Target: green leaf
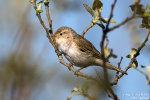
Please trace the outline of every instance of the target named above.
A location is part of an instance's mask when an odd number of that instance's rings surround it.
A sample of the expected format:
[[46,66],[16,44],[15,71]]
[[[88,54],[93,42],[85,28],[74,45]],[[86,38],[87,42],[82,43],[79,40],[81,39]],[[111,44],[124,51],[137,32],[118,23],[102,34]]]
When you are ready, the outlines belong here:
[[146,70],[148,73],[150,77],[150,66],[146,66]]
[[38,4],[36,11],[36,14],[41,14],[39,13],[43,12],[42,7],[43,0],[42,2],[41,0]]
[[142,23],[149,24],[147,23],[149,18],[147,17],[142,17]]
[[150,5],[147,5],[146,8],[144,15],[146,17],[150,17]]
[[147,22],[148,22],[149,28],[150,26],[150,17]]
[[107,23],[107,21],[105,21],[105,19],[101,17],[100,16],[99,20],[105,23]]
[[131,55],[130,54],[125,57],[127,58],[131,58]]
[[142,68],[146,68],[146,66],[145,65],[141,65]]
[[106,58],[110,55],[111,51],[111,49],[107,48],[106,46],[104,49],[104,53]]
[[83,5],[88,12],[93,16],[91,17],[95,17],[94,11],[88,6],[88,5],[84,4]]
[[44,0],[44,4],[46,2],[50,2],[50,0]]
[[[140,15],[142,19],[142,24],[138,27],[143,28],[150,29],[150,5],[147,5],[145,9],[144,10],[144,6],[142,5],[132,5],[130,6],[132,11],[133,11],[137,14]],[[141,15],[142,15],[143,16],[141,16]]]
[[135,59],[132,65],[132,68],[137,68],[138,67],[138,63],[136,59]]
[[145,13],[145,10],[143,5],[130,5],[129,8],[130,6],[131,10],[137,14],[142,15]]
[[72,95],[75,95],[73,94],[79,90],[78,86],[76,87],[71,91]]
[[81,89],[83,94],[87,94],[88,93],[89,85],[86,83],[84,83],[82,87],[82,89]]
[[133,48],[132,47],[131,52],[130,54],[133,59],[134,54],[137,52],[137,49]]
[[50,0],[44,0],[44,4],[46,5],[49,4]]
[[[116,20],[112,19],[109,21],[112,23],[116,23]],[[108,22],[109,18],[102,18],[107,22]]]
[[133,48],[131,48],[130,54],[125,57],[129,58],[133,58],[135,53],[137,52],[137,49]]
[[103,5],[103,3],[102,2],[98,0],[94,0],[92,7],[93,11],[94,10],[98,9],[96,8],[101,9]]
[[105,29],[105,26],[103,24],[95,23],[103,29]]
[[147,24],[143,23],[138,27],[143,28],[150,29],[150,26]]

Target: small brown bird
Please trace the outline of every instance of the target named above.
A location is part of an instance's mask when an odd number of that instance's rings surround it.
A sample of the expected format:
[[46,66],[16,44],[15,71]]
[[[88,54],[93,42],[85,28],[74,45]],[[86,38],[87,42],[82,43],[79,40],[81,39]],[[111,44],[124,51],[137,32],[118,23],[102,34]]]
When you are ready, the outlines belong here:
[[[79,35],[71,28],[67,27],[63,26],[65,27],[60,27],[55,33],[55,40],[60,49],[64,55],[68,60],[70,63],[78,67],[85,68],[85,67],[94,65],[97,66],[102,66],[103,64],[103,60],[102,60],[100,52],[94,47],[92,43],[80,35]],[[109,69],[115,70],[120,72],[124,72],[122,70],[112,65],[108,62],[106,62],[105,66]]]

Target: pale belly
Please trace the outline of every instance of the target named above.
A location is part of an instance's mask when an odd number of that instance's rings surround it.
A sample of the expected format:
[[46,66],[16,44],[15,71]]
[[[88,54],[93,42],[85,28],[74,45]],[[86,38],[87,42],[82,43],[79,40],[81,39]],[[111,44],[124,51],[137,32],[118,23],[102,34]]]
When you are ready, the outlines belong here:
[[64,55],[70,63],[78,67],[85,67],[93,65],[96,65],[92,63],[93,61],[93,57],[90,57],[92,56],[88,54],[79,50],[76,46],[75,44],[70,45],[68,42],[66,43],[61,43],[60,48]]
[[76,49],[76,47],[71,47],[67,52],[66,54],[65,52],[65,57],[74,65],[78,67],[85,67],[93,65],[91,62],[93,59],[91,59],[91,57],[87,55],[85,54],[87,53],[84,53]]

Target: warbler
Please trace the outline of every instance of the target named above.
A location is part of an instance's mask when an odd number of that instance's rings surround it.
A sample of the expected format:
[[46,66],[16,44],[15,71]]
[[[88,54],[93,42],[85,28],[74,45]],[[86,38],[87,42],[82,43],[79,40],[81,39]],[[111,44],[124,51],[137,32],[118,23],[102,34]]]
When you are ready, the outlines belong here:
[[[69,27],[64,26],[59,28],[58,28],[54,35],[54,39],[56,43],[60,49],[61,51],[70,63],[78,67],[84,68],[90,66],[102,66],[103,68],[103,61],[101,55],[101,53],[96,49],[92,43],[80,35],[76,33],[73,29]],[[123,71],[119,68],[116,67],[112,65],[108,62],[106,62],[105,65],[105,67],[109,69],[114,70],[121,72],[125,72]]]

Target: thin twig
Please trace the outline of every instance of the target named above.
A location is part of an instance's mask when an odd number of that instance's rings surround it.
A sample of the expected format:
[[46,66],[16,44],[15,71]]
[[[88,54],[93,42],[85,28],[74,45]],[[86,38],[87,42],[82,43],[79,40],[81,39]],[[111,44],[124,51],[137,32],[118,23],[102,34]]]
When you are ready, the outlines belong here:
[[[83,77],[89,79],[99,82],[99,79],[96,77],[90,76],[81,72],[80,72],[75,69],[74,69],[72,65],[65,62],[63,59],[62,55],[57,46],[55,43],[52,30],[52,21],[50,17],[49,8],[48,4],[45,5],[46,9],[45,7],[46,11],[46,14],[49,22],[50,30],[49,32],[48,27],[47,29],[42,19],[40,14],[37,14],[37,16],[41,24],[45,30],[47,35],[47,39],[48,38],[50,43],[52,44],[59,59],[60,63],[61,63],[67,67],[69,67],[67,68],[74,72],[75,75]],[[36,11],[37,6],[36,8],[36,4],[35,0],[34,0],[33,4]],[[50,31],[51,34],[49,34]]]
[[[97,76],[99,79],[101,83],[102,87],[104,87],[104,88],[108,95],[108,97],[112,97],[110,98],[114,99],[114,95],[112,95],[111,91],[108,89],[106,85],[103,81],[100,76],[100,74],[97,70],[96,68],[95,71],[97,75]],[[118,96],[117,99],[118,100],[119,100]]]
[[49,32],[51,34],[53,34],[52,23],[52,21],[50,17],[49,4],[49,2],[45,3],[43,4],[45,4],[46,14],[49,24],[50,29]]
[[83,38],[85,34],[90,28],[91,28],[95,25],[92,21],[91,23],[82,33]]
[[[141,49],[145,46],[147,41],[148,41],[148,38],[150,34],[150,30],[149,30],[145,40],[144,41],[141,45],[137,50],[137,51],[134,55],[129,64],[129,66],[127,66],[124,72],[126,73],[128,69],[130,69],[131,68],[133,63],[136,58],[140,53]],[[118,81],[124,74],[123,72],[121,75],[117,76],[111,84],[113,87],[113,85],[117,85]]]
[[123,21],[119,24],[108,29],[108,33],[109,32],[117,28],[118,28],[128,22],[134,18],[136,18],[134,13],[131,17],[128,17]]
[[108,37],[106,35],[106,42],[105,47],[106,49],[109,43]]
[[135,58],[139,55],[141,50],[146,44],[146,43],[148,40],[150,34],[150,30],[148,30],[148,34],[147,34],[146,38],[142,44],[138,49],[136,54],[134,56]]
[[113,16],[113,13],[115,5],[117,1],[118,0],[114,0],[114,2],[111,7],[111,10],[109,19],[107,24],[106,25],[105,31],[104,29],[103,32],[101,43],[101,52],[103,63],[104,76],[106,83],[105,81],[106,85],[106,89],[105,89],[109,96],[115,100],[118,100],[118,98],[115,94],[111,88],[110,84],[109,83],[108,74],[105,64],[106,64],[106,60],[104,52],[104,43],[107,36],[108,30],[109,25],[111,20]]
[[36,0],[33,0],[33,6],[36,11],[37,6],[36,5]]
[[[98,79],[99,77],[100,82],[103,82],[100,76],[100,74],[96,68],[95,71],[97,75]],[[104,85],[103,83],[102,85]]]
[[115,5],[117,1],[118,0],[114,0],[114,3],[112,4],[110,16],[107,24],[106,25],[106,29],[104,31],[105,34],[107,34],[110,22],[113,16],[113,13]]
[[67,67],[69,67],[67,68],[74,72],[75,75],[83,77],[89,79],[99,82],[99,79],[96,77],[90,76],[81,72],[80,72],[75,69],[74,69],[72,65],[67,63],[63,60],[62,56],[59,56],[60,63],[61,63]]
[[121,57],[120,62],[118,64],[118,68],[122,69],[121,68],[120,66],[123,59],[123,57]]

